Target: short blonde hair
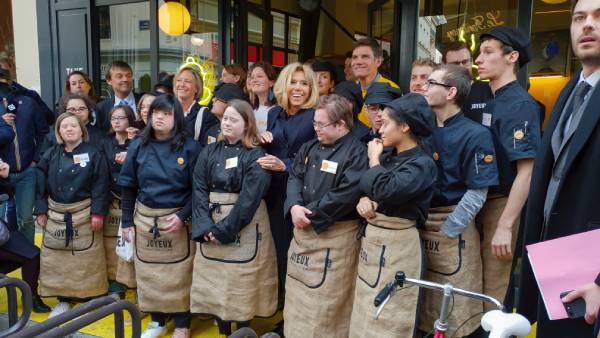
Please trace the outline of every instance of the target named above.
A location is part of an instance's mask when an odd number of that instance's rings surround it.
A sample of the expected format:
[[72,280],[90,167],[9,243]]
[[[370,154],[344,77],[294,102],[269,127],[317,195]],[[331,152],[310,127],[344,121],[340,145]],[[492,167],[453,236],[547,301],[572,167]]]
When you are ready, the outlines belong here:
[[85,125],[82,120],[75,115],[71,113],[66,112],[61,114],[60,114],[56,121],[55,126],[55,135],[57,144],[64,144],[64,140],[60,134],[60,127],[63,121],[68,118],[73,117],[77,120],[82,132],[82,139],[87,142],[89,138],[87,129]]
[[315,74],[310,66],[298,62],[294,62],[286,66],[279,75],[274,86],[274,93],[278,103],[286,112],[291,108],[289,101],[287,90],[291,83],[293,74],[298,71],[303,72],[307,81],[308,81],[310,89],[310,94],[308,99],[301,107],[301,109],[314,108],[319,97],[317,83]]
[[185,71],[189,71],[193,76],[195,81],[195,84],[198,90],[194,97],[196,101],[203,96],[203,81],[197,69],[194,68],[190,66],[188,67],[184,67],[179,70],[175,75],[173,78],[173,89],[175,89],[176,85],[177,78]]

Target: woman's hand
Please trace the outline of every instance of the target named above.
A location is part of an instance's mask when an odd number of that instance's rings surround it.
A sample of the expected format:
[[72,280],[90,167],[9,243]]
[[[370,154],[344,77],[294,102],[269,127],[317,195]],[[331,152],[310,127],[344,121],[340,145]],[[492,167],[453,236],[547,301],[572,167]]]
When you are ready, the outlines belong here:
[[378,206],[378,204],[367,197],[366,196],[360,198],[359,202],[356,207],[357,211],[362,218],[369,219],[374,218],[376,215],[376,210]]
[[368,143],[368,150],[369,166],[372,167],[379,165],[379,158],[383,151],[383,144],[381,139],[375,138],[377,139],[374,139]]
[[174,214],[167,217],[167,225],[162,231],[167,233],[174,232],[181,230],[184,226],[184,224],[179,217],[175,214]]
[[262,144],[271,143],[273,140],[273,136],[271,132],[267,131],[265,132],[264,132],[259,135],[260,141]]
[[204,239],[206,242],[210,242],[217,245],[221,244],[219,240],[216,238],[212,232],[207,233],[209,234],[204,235]]
[[128,139],[133,139],[139,133],[139,129],[134,127],[129,127],[125,130],[127,131]]
[[122,228],[122,235],[124,240],[128,242],[132,242],[133,238],[134,234],[135,236],[135,231],[134,227],[125,227],[127,228]]
[[46,226],[48,219],[48,215],[46,214],[38,214],[40,215],[36,215],[36,222],[39,226],[43,228]]
[[285,164],[278,158],[272,155],[266,154],[266,155],[258,159],[257,162],[263,169],[272,171],[281,172],[285,171]]
[[92,215],[91,218],[91,227],[94,232],[96,232],[102,230],[104,218],[100,216],[94,215]]
[[125,162],[127,154],[127,152],[125,151],[121,152],[120,152],[115,155],[115,161],[116,163],[121,165]]

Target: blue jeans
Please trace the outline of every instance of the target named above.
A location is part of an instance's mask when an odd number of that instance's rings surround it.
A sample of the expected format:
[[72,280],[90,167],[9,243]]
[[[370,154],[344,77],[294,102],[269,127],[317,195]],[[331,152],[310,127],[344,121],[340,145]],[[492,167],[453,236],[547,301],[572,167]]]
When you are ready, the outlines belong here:
[[0,214],[6,217],[9,210],[16,207],[16,211],[18,230],[32,243],[34,242],[35,224],[33,217],[33,209],[35,200],[36,178],[36,170],[34,167],[30,167],[19,173],[11,173],[9,177],[15,191],[14,202],[12,199],[3,204],[0,210]]

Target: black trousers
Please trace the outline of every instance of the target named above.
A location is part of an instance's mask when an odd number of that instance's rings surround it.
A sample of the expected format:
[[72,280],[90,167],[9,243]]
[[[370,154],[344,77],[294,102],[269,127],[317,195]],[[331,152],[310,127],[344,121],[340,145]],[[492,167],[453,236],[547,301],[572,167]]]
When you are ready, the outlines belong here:
[[14,265],[22,268],[22,279],[28,284],[31,289],[33,297],[38,295],[38,281],[40,265],[40,259],[39,255],[31,259],[17,254],[0,249],[0,265],[3,266]]
[[152,321],[158,322],[160,326],[164,326],[166,323],[169,317],[173,318],[175,324],[175,328],[189,328],[191,324],[191,312],[170,313],[166,313],[152,312],[150,313]]

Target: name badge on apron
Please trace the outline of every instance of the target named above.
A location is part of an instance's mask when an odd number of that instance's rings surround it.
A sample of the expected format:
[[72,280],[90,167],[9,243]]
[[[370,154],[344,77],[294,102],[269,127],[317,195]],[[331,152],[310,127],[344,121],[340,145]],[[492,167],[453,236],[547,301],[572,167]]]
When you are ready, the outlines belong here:
[[82,168],[85,167],[90,160],[89,158],[89,154],[88,153],[85,153],[81,154],[73,155],[73,160],[75,164],[79,164]]
[[482,116],[482,125],[489,127],[491,126],[492,120],[492,114],[488,113],[483,113]]
[[338,163],[336,162],[325,160],[323,160],[321,166],[320,170],[326,172],[334,174],[336,174]]
[[234,157],[232,158],[226,159],[225,165],[225,169],[228,169],[237,167],[238,163],[238,157]]
[[207,144],[211,144],[215,142],[216,142],[216,138],[212,136],[208,136],[207,139]]

